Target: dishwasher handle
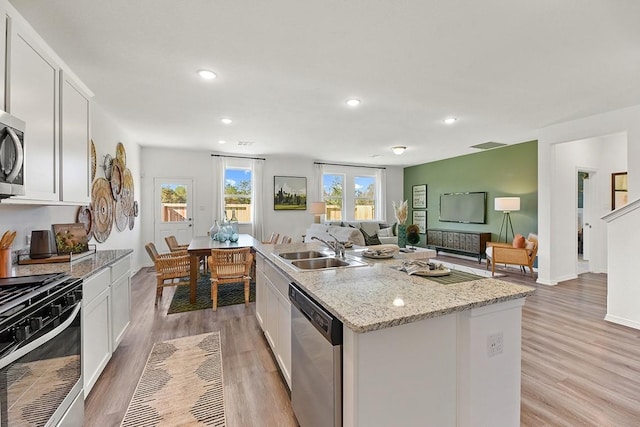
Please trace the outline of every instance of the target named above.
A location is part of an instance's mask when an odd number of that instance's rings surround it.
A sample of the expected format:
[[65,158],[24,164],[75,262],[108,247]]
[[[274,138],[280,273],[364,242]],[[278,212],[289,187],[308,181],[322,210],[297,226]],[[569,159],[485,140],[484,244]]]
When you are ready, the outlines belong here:
[[306,294],[294,283],[290,283],[289,290],[289,298],[291,302],[314,327],[333,345],[342,345],[343,338],[342,333],[342,322],[335,317]]

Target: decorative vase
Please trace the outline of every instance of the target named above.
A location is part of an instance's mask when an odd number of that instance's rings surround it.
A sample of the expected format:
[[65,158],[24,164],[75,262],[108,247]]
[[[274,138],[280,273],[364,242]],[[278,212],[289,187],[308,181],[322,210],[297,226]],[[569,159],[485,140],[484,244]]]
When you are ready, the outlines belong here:
[[212,226],[209,231],[209,235],[211,239],[216,240],[217,240],[217,235],[220,229],[220,226],[218,220],[215,220],[213,225]]
[[404,224],[398,224],[397,228],[398,240],[398,246],[401,248],[405,248],[407,243],[407,238],[406,225]]

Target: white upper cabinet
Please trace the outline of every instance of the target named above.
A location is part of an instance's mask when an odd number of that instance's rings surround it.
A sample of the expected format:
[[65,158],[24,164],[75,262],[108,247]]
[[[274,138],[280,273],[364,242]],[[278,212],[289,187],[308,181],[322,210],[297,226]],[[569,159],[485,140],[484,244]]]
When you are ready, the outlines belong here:
[[90,203],[90,179],[89,158],[90,128],[89,124],[90,112],[90,103],[89,96],[83,92],[79,86],[68,73],[61,71],[60,88],[61,93],[60,112],[61,119],[60,123],[61,153],[61,200],[65,202],[75,202],[85,204]]
[[7,16],[6,11],[0,6],[0,109],[6,112],[5,97],[5,86],[6,78],[5,80],[6,60],[6,51],[7,43],[6,45]]
[[8,49],[9,72],[8,79],[8,108],[10,113],[26,122],[24,142],[25,148],[25,194],[23,198],[38,200],[59,201],[59,172],[58,168],[59,156],[58,133],[58,65],[45,51],[40,42],[24,26],[12,21]]

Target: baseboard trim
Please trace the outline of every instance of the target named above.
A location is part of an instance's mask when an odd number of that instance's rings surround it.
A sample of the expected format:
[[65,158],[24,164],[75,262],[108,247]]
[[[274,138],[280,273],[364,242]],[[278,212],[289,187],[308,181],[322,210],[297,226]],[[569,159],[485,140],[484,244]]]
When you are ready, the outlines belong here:
[[614,323],[629,327],[635,329],[639,329],[640,331],[640,322],[619,317],[614,315],[609,314],[605,314],[604,320]]

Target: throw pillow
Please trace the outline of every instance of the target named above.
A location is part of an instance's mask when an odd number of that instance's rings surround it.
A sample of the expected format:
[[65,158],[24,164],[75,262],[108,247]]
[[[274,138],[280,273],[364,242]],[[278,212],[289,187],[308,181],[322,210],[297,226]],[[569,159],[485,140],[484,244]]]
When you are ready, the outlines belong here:
[[530,240],[525,240],[525,246],[526,250],[530,253],[533,251],[534,247],[534,242]]
[[366,247],[367,246],[375,245],[379,245],[382,244],[377,235],[376,234],[372,235],[367,234],[362,228],[360,228],[360,232],[361,232],[364,238]]
[[525,237],[520,234],[516,234],[514,237],[512,244],[513,247],[516,248],[525,248]]
[[382,228],[377,232],[378,237],[393,237],[393,232],[391,227],[386,227],[388,228]]
[[396,221],[392,226],[391,229],[392,227],[392,232],[393,236],[397,236],[397,225],[398,225]]

